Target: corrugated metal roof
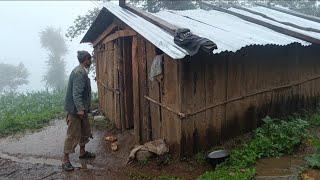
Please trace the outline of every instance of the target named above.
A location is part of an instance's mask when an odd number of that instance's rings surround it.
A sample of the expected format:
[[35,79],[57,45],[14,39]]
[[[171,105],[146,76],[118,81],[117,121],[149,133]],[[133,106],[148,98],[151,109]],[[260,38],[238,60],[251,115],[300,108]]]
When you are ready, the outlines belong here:
[[[277,26],[280,27],[290,30],[318,39],[320,39],[320,33],[309,31],[303,30],[287,25],[280,23],[276,21],[271,20],[261,16],[251,13],[247,11],[234,8],[230,8],[229,10],[230,10],[237,13],[248,16]],[[280,13],[274,13],[278,11],[275,11],[270,9],[269,14],[265,14],[268,16],[271,16],[279,20],[280,21],[286,21],[291,23],[294,24],[298,23],[301,26],[305,28],[308,28],[308,25],[311,25],[311,22],[311,21],[297,17],[287,14],[279,12]],[[316,27],[313,28],[315,28],[320,27],[320,23],[314,22],[312,22]],[[292,20],[291,22],[288,20]],[[260,9],[259,9],[260,11],[262,10]],[[264,12],[259,12],[262,13]],[[280,18],[279,16],[280,14]],[[283,20],[282,18],[283,16]]]
[[173,42],[174,37],[159,27],[151,23],[150,22],[126,9],[120,7],[112,3],[106,3],[105,8],[106,6],[107,10],[117,17],[130,27],[149,41],[168,55],[172,58],[175,59],[181,59],[188,55],[188,52],[184,49],[177,45]]
[[310,45],[310,43],[274,31],[268,28],[243,20],[235,16],[222,12],[214,10],[206,11],[207,10],[195,9],[197,10],[175,11],[162,11],[155,14],[157,16],[173,24],[190,29],[192,33],[193,33],[199,36],[207,38],[216,43],[218,48],[213,53],[219,53],[225,51],[230,51],[235,52],[240,49],[246,46],[253,45],[265,45],[269,44],[280,45],[285,45],[297,42],[303,45]]
[[[287,45],[293,43],[299,43],[305,46],[310,45],[311,43],[280,33],[268,28],[242,19],[229,13],[213,10],[208,11],[200,9],[194,9],[196,10],[175,11],[163,10],[154,14],[156,16],[168,22],[177,26],[190,29],[193,34],[210,39],[212,41],[217,44],[218,49],[214,49],[213,53],[218,53],[226,51],[230,51],[235,52],[246,46],[255,45]],[[154,24],[126,9],[120,7],[112,3],[106,3],[105,7],[110,13],[114,15],[125,23],[172,58],[175,59],[181,59],[188,55],[187,51],[175,44],[173,40],[173,36]],[[298,26],[309,28],[320,29],[320,23],[315,22],[271,9],[263,7],[252,7],[248,9],[257,13],[253,13],[247,11],[234,8],[230,8],[229,10],[241,14],[287,29],[318,39],[320,39],[320,33],[300,29],[280,23],[281,22],[289,22]],[[259,13],[269,15],[269,19],[263,17],[256,14]],[[275,21],[270,20],[271,17]]]
[[302,27],[308,28],[312,28],[320,30],[320,23],[306,19],[292,15],[282,12],[268,8],[260,6],[255,6],[248,8],[249,9],[256,12],[261,13],[269,17],[281,22],[291,23]]

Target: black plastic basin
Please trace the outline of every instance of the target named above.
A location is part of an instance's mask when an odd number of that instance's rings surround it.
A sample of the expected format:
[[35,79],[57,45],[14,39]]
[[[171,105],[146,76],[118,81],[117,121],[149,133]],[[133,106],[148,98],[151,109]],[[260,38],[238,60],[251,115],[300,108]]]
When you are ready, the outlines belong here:
[[207,156],[207,158],[206,158],[209,163],[214,167],[218,164],[222,163],[223,162],[230,156],[228,151],[224,150],[215,150],[217,151],[210,152]]

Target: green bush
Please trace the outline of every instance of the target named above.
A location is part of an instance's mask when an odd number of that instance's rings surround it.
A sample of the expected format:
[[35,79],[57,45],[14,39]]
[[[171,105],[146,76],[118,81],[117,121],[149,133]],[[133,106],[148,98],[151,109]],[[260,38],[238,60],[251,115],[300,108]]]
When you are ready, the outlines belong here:
[[30,93],[21,94],[11,93],[5,94],[0,96],[0,136],[4,136],[12,134],[18,132],[22,132],[28,129],[34,129],[41,128],[44,124],[48,123],[51,119],[55,118],[63,112],[63,104],[65,92],[34,92]]
[[228,167],[224,166],[225,167],[221,167],[214,171],[206,172],[197,179],[202,180],[225,180],[240,180],[253,179],[253,178],[255,174],[255,168],[243,168],[241,169],[232,167]]
[[291,154],[294,150],[297,145],[304,139],[308,136],[308,128],[309,124],[305,121],[300,119],[293,119],[286,121],[282,120],[272,119],[269,117],[263,118],[264,124],[259,128],[257,128],[252,139],[246,144],[242,148],[235,149],[230,152],[230,158],[225,162],[217,166],[216,170],[211,172],[207,172],[199,177],[199,179],[244,179],[253,179],[255,172],[253,166],[258,159],[264,157],[276,157],[281,156],[284,154]]
[[307,163],[311,168],[315,168],[319,169],[320,167],[320,139],[318,137],[314,137],[312,138],[311,139],[311,144],[315,147],[316,151],[315,153],[311,155],[306,157],[305,160],[306,158]]
[[310,121],[312,125],[319,126],[320,124],[320,116],[319,112],[315,113],[310,116]]
[[318,168],[319,170],[320,166],[320,154],[318,153],[314,153],[316,154],[312,154],[312,155],[305,158],[308,164],[311,168]]

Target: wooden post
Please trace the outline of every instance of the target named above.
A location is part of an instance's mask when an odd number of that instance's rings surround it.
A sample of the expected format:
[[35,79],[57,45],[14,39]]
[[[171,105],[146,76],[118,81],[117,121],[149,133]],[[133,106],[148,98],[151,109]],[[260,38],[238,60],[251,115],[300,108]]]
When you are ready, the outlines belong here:
[[135,139],[137,143],[140,143],[141,141],[141,135],[140,130],[141,132],[140,123],[140,111],[139,88],[139,65],[137,60],[138,58],[137,54],[138,40],[137,36],[133,36],[132,45],[132,65],[133,89],[133,111],[134,125],[134,129]]
[[119,0],[119,6],[121,7],[125,7],[125,3],[126,5],[125,0]]

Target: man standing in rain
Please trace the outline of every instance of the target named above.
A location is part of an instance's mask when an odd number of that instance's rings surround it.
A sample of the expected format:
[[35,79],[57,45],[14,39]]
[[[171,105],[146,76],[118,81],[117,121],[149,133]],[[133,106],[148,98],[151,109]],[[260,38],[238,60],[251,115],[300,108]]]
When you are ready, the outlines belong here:
[[64,145],[64,155],[62,167],[64,171],[71,171],[75,169],[70,162],[69,155],[70,153],[74,153],[77,145],[79,144],[80,148],[80,154],[79,158],[86,159],[95,158],[95,154],[85,150],[85,145],[89,142],[89,138],[93,138],[92,137],[90,126],[87,114],[90,110],[91,96],[91,89],[90,80],[88,74],[89,68],[91,64],[91,55],[86,51],[78,51],[77,57],[80,65],[74,68],[70,75],[68,85],[67,91],[65,99],[65,109],[68,113],[67,118],[67,126],[68,124],[67,134]]

